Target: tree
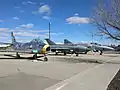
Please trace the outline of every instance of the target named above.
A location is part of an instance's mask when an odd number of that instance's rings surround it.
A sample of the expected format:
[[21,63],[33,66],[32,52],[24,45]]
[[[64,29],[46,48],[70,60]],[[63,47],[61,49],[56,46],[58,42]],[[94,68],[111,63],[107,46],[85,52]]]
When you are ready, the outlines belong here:
[[100,1],[97,7],[94,12],[94,14],[92,19],[93,25],[94,23],[97,27],[99,32],[97,32],[101,35],[104,35],[108,37],[109,38],[111,38],[115,40],[120,40],[120,0],[100,0]]

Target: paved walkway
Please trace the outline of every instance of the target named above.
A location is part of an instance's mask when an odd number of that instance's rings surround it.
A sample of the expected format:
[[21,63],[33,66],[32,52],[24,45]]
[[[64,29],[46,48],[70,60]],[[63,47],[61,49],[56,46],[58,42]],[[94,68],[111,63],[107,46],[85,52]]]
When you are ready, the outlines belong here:
[[[103,63],[105,64],[100,64],[91,68],[88,69],[83,72],[80,73],[72,77],[57,84],[46,89],[44,90],[106,90],[108,85],[118,71],[120,67],[120,64],[113,64]],[[116,60],[115,61],[119,60],[119,59],[117,56],[116,58],[106,61],[108,62]]]

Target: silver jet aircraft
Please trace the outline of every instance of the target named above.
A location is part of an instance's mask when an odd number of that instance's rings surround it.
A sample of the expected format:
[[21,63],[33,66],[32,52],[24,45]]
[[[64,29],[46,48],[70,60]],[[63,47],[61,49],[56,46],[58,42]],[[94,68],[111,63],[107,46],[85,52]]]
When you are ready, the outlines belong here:
[[27,43],[25,43],[17,42],[13,34],[13,32],[11,32],[12,40],[11,49],[13,50],[8,50],[8,52],[16,52],[16,58],[20,58],[20,57],[19,53],[23,53],[34,54],[33,57],[33,59],[37,59],[38,58],[37,54],[44,54],[40,57],[44,57],[44,60],[47,61],[48,60],[45,54],[46,54],[46,52],[50,50],[50,49],[49,45],[46,45],[45,43],[38,39],[34,39],[31,41]]
[[62,54],[63,52],[65,56],[67,53],[75,53],[77,57],[79,55],[77,54],[84,52],[85,53],[89,51],[90,49],[86,47],[82,46],[73,45],[65,44],[57,44],[52,41],[48,39],[46,39],[47,42],[50,46],[51,51],[56,53],[57,54],[61,52]]
[[103,53],[103,51],[114,51],[114,48],[106,46],[99,44],[95,43],[91,43],[88,47],[89,47],[95,52],[100,52],[100,55],[104,54]]

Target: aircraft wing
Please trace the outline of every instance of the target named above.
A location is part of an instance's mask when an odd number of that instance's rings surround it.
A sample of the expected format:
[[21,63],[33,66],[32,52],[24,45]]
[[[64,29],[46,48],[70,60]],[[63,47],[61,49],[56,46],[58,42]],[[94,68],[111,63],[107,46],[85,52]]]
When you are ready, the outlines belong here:
[[32,51],[30,50],[0,50],[0,52],[12,52],[25,53],[32,53]]
[[71,48],[62,48],[58,47],[60,48],[50,48],[53,49],[64,50],[69,50]]

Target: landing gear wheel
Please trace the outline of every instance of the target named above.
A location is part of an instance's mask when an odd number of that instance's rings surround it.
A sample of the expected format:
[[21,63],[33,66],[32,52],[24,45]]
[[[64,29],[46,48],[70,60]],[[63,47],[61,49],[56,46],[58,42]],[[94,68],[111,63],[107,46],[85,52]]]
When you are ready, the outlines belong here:
[[86,50],[84,54],[87,54],[88,50],[87,52]]
[[34,54],[33,57],[33,59],[37,60],[37,54]]
[[56,52],[55,55],[58,55],[58,52]]
[[76,56],[78,56],[78,53],[76,53]]
[[70,53],[73,54],[74,54],[74,52]]
[[48,58],[46,57],[44,57],[44,61],[48,61]]
[[100,51],[100,55],[104,54],[103,53],[103,51]]
[[16,58],[20,58],[20,54],[19,56],[18,52],[16,52]]
[[66,52],[64,52],[64,55],[66,55]]

